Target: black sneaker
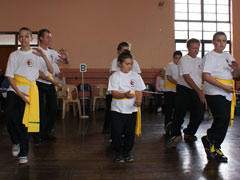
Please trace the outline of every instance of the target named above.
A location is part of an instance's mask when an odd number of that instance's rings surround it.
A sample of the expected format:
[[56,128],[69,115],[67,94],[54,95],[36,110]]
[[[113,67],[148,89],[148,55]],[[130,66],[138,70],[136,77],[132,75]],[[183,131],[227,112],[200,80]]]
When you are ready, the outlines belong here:
[[215,159],[215,149],[213,144],[211,144],[207,136],[203,136],[201,139],[206,153],[207,154],[207,158],[210,160]]
[[125,159],[121,156],[117,156],[114,160],[114,162],[119,163],[124,163],[125,161]]
[[197,141],[197,137],[193,135],[186,135],[185,133],[184,138],[184,139],[186,142],[190,142]]
[[223,162],[227,162],[228,160],[228,159],[222,152],[220,148],[215,148],[215,159],[220,161]]
[[126,157],[125,158],[125,162],[134,162],[134,158],[130,156]]

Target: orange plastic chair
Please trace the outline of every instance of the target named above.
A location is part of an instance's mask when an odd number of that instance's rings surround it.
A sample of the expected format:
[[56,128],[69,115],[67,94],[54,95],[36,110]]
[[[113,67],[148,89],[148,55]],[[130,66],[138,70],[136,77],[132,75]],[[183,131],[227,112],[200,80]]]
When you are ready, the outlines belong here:
[[64,85],[62,88],[63,96],[62,105],[63,103],[62,114],[62,119],[66,118],[65,117],[66,111],[67,110],[66,105],[73,105],[73,108],[74,116],[76,116],[76,112],[75,105],[76,104],[78,105],[79,119],[81,118],[81,109],[80,100],[78,98],[78,91],[76,86],[74,85]]
[[105,84],[96,84],[94,88],[94,92],[93,103],[93,112],[95,111],[97,99],[105,99],[106,97],[107,85]]

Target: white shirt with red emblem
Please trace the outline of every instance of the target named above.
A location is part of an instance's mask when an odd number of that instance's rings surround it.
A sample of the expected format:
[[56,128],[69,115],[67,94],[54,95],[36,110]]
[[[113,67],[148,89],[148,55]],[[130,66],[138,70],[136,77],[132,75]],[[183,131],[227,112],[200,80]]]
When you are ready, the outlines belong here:
[[176,83],[189,88],[192,89],[184,79],[183,75],[188,74],[189,74],[191,78],[198,87],[201,88],[202,82],[202,68],[203,63],[202,59],[198,57],[192,58],[192,57],[188,55],[184,55],[180,60],[178,64],[179,70],[179,75],[180,75]]
[[[108,91],[113,91],[113,90],[125,93],[126,92],[131,91],[129,92],[135,93],[135,91],[141,91],[147,88],[145,86],[143,80],[139,74],[133,71],[127,72],[129,73],[124,73],[120,71],[117,71],[110,76],[108,86]],[[111,110],[114,111],[124,114],[130,114],[134,112],[137,112],[137,107],[134,106],[135,98],[134,96],[134,98],[121,100],[122,99],[113,99],[112,102],[111,106]]]
[[[30,49],[32,50],[27,51],[17,50],[11,53],[8,60],[7,67],[5,75],[7,77],[15,78],[14,77],[15,74],[23,77],[27,79],[32,82],[37,80],[39,76],[39,70],[43,71],[45,64],[45,62],[43,58],[34,54],[33,53],[34,50]],[[16,86],[18,87],[20,91],[27,93],[28,93],[29,86],[24,86],[26,87],[20,86]],[[8,90],[13,91],[15,92],[11,85],[10,85]]]
[[[59,53],[57,51],[50,49],[48,49],[46,50],[40,47],[37,48],[41,49],[44,52],[50,62],[54,68],[54,72],[52,76],[54,77],[56,73],[59,73],[60,72],[57,64],[56,63],[59,59]],[[49,74],[46,64],[45,65],[44,70],[42,71],[47,77]],[[51,84],[51,82],[44,80],[40,78],[37,81],[41,82],[45,84]]]

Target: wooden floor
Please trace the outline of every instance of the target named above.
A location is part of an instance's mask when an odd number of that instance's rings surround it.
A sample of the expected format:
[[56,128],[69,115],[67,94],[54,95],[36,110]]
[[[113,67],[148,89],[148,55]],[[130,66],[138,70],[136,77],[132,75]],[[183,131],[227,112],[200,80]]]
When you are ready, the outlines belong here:
[[19,180],[17,179],[30,180],[48,180],[74,179],[85,180],[179,180],[240,180],[240,117],[237,117],[233,128],[229,128],[228,134],[222,146],[222,150],[229,159],[229,163],[208,162],[200,139],[205,133],[211,122],[206,114],[206,116],[197,133],[198,139],[195,144],[188,144],[183,141],[176,149],[168,148],[168,138],[164,135],[163,122],[164,115],[146,111],[143,112],[143,124],[142,126],[143,136],[136,138],[135,145],[132,153],[135,159],[135,163],[129,163],[117,164],[112,161],[114,155],[109,143],[109,135],[104,135],[101,133],[104,117],[104,110],[90,114],[90,118],[85,120],[80,120],[72,116],[70,111],[65,120],[61,120],[59,114],[59,118],[56,122],[55,133],[58,142],[54,143],[44,142],[38,146],[34,146],[31,139],[30,147],[29,160],[28,166],[18,166],[17,159],[11,156],[11,144],[2,115],[0,122],[0,180]]

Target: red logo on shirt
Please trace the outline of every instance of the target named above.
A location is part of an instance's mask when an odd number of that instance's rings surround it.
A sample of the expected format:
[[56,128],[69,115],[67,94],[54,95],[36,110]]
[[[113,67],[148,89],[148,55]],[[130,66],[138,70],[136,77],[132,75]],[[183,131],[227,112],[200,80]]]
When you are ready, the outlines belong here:
[[32,67],[33,65],[34,64],[32,59],[28,59],[30,60],[27,60],[27,65],[28,67]]
[[131,81],[130,79],[130,83],[131,87],[135,87],[136,82],[135,81],[133,78]]

